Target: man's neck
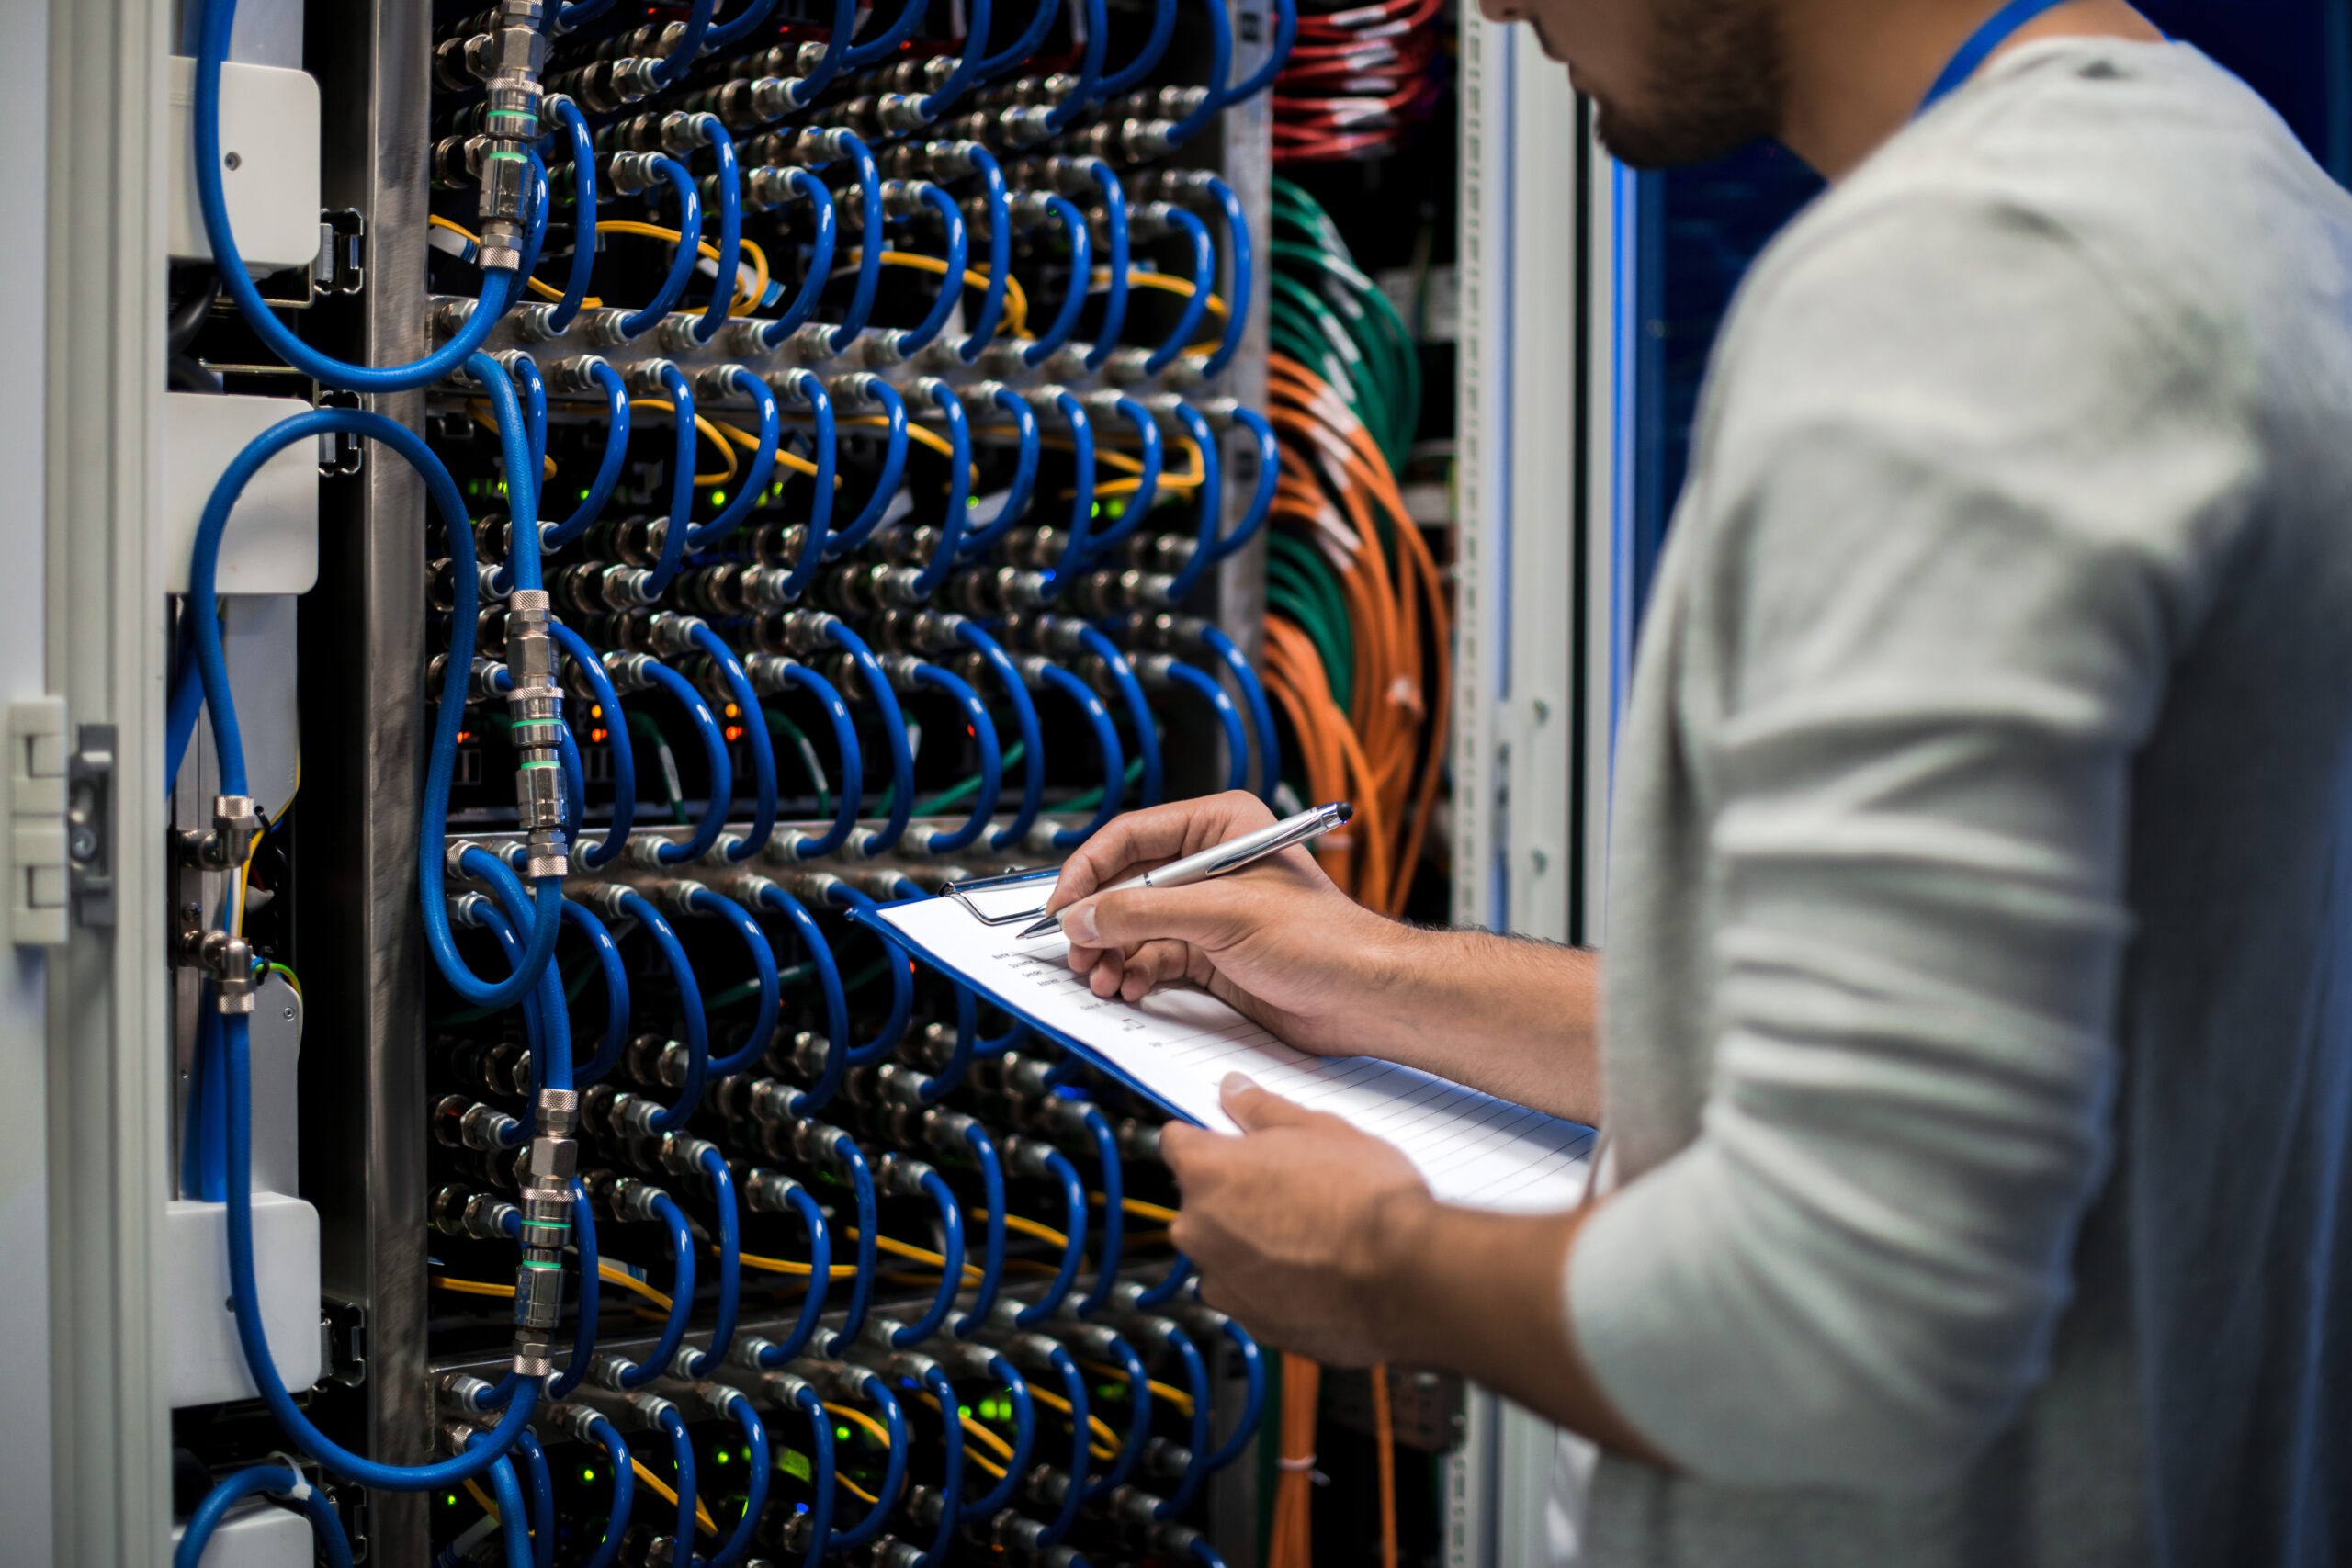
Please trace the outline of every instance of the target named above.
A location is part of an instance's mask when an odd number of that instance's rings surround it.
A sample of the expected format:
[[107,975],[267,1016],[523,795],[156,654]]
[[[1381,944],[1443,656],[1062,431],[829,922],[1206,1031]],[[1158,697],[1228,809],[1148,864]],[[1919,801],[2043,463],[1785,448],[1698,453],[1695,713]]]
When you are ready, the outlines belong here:
[[[1781,141],[1832,182],[1843,178],[1911,118],[1946,65],[1983,22],[1999,9],[2003,0],[1800,0],[1784,7],[1786,90]],[[2056,37],[2096,36],[2161,41],[2163,35],[2122,0],[2068,0],[2016,32],[1995,55],[2030,41]]]

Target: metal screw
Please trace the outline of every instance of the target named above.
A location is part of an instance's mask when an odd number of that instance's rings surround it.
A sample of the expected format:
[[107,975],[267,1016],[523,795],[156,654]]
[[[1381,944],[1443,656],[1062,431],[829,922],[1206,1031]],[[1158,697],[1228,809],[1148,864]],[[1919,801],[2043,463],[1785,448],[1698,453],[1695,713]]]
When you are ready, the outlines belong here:
[[97,839],[94,829],[85,825],[74,828],[70,837],[69,851],[72,858],[78,862],[88,861],[96,855],[97,848]]
[[236,170],[241,167],[241,155],[232,151],[225,154],[223,161],[226,168],[232,171]]
[[283,1013],[284,1020],[290,1022],[296,1018],[296,1010],[290,1006],[284,1009]]

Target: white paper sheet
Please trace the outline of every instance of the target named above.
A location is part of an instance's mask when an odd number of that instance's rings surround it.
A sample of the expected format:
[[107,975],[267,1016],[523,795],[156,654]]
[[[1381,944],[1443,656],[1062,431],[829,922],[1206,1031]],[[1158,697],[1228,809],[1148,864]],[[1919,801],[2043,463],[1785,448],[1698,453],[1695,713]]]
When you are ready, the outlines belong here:
[[[989,927],[952,898],[939,898],[885,908],[880,915],[935,963],[979,990],[1083,1044],[1107,1066],[1204,1127],[1237,1132],[1219,1106],[1219,1083],[1228,1072],[1242,1072],[1273,1093],[1342,1119],[1399,1148],[1443,1201],[1495,1210],[1545,1213],[1572,1207],[1581,1194],[1592,1131],[1402,1066],[1368,1058],[1320,1058],[1295,1050],[1221,1000],[1189,986],[1163,990],[1136,1004],[1097,998],[1066,963],[1069,943],[1056,932],[1020,942],[1020,923]],[[1039,908],[1052,883],[1048,880],[982,892],[974,898],[993,915]]]

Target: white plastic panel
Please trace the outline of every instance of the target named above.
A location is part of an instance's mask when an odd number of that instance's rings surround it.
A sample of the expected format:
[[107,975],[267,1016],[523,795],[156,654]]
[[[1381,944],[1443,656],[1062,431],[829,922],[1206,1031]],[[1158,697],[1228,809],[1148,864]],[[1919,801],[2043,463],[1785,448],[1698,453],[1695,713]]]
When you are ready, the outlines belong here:
[[[258,1393],[246,1370],[229,1303],[226,1205],[175,1200],[167,1204],[164,1257],[167,1332],[165,1371],[168,1403],[172,1408],[257,1397]],[[307,1388],[321,1376],[318,1213],[307,1201],[282,1194],[255,1192],[253,1204],[256,1281],[266,1332],[278,1372],[290,1391]]]
[[[215,587],[222,595],[301,594],[315,585],[318,568],[318,454],[314,442],[298,440],[272,457],[248,483],[231,515],[221,544]],[[277,423],[311,407],[300,399],[172,392],[164,398],[164,536],[166,591],[187,592],[196,531],[215,485],[230,461],[251,440]]]
[[[314,1559],[312,1529],[307,1518],[274,1503],[257,1501],[234,1511],[215,1529],[199,1562],[199,1568],[311,1568]],[[186,1527],[175,1525],[172,1540],[175,1549]]]
[[[320,246],[320,98],[316,81],[302,71],[229,61],[223,63],[220,114],[223,191],[235,242],[248,272],[256,276],[311,264]],[[170,58],[169,166],[173,172],[168,200],[167,250],[173,260],[199,261],[212,257],[196,193],[192,135],[195,62],[189,56]]]

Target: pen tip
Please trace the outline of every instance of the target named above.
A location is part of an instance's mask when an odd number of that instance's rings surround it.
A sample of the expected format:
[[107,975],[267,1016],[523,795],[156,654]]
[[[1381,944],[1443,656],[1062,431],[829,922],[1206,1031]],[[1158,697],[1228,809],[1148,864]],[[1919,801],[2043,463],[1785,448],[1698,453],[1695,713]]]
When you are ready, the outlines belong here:
[[1335,806],[1338,820],[1343,824],[1351,821],[1353,814],[1351,803],[1340,802]]
[[1057,927],[1059,922],[1059,915],[1049,915],[1020,931],[1016,940],[1023,940],[1042,934]]

